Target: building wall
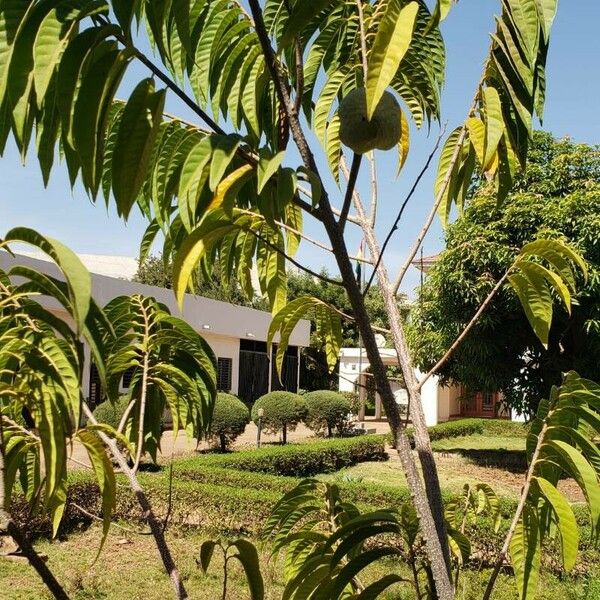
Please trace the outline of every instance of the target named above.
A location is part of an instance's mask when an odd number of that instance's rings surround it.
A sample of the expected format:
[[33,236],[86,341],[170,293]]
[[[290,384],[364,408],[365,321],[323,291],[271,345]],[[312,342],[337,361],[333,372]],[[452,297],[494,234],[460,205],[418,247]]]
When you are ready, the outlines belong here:
[[211,334],[204,332],[200,332],[202,336],[208,343],[211,347],[217,358],[232,358],[232,367],[231,394],[238,394],[239,362],[239,339],[235,338]]

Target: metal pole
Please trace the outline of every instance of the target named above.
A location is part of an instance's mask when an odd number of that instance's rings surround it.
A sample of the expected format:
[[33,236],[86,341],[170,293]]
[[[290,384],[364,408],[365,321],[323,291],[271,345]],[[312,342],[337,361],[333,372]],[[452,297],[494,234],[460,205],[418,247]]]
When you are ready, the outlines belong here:
[[264,413],[264,409],[260,408],[258,410],[257,435],[257,448],[260,448],[261,444],[262,417]]

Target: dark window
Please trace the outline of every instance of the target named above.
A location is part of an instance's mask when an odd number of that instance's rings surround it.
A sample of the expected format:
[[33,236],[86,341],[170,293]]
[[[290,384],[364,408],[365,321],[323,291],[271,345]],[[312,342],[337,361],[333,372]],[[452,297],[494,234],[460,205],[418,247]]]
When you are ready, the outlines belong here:
[[230,392],[232,385],[232,359],[219,357],[218,359],[217,372],[217,388],[219,391]]
[[130,385],[131,385],[131,381],[135,372],[135,368],[131,367],[124,372],[122,379],[122,388],[125,389],[129,389]]
[[103,391],[101,385],[99,374],[97,368],[93,362],[90,365],[89,394],[89,402],[92,408],[92,409],[102,402],[103,398]]
[[238,390],[238,397],[247,404],[253,403],[256,399],[265,394],[269,391],[269,371],[270,367],[269,360],[266,350],[266,343],[248,340],[240,340],[239,367]]
[[281,378],[279,376],[276,365],[276,354],[277,348],[274,344],[272,352],[272,356],[271,391],[277,391],[281,390],[290,391],[296,393],[298,388],[298,348],[295,346],[288,346],[283,360]]

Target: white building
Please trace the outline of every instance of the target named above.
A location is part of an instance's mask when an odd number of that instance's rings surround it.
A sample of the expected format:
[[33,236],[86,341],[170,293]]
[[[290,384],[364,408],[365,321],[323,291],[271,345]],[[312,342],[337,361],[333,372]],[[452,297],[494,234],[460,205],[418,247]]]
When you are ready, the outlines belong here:
[[[504,407],[500,393],[480,392],[467,391],[462,385],[442,385],[438,376],[432,376],[426,381],[421,390],[421,398],[427,426],[431,426],[454,418],[469,417],[496,418],[511,418],[510,412]],[[364,349],[354,348],[342,348],[340,354],[339,391],[359,392],[364,398],[369,370],[369,362]],[[412,264],[424,273],[428,272],[438,259],[440,255],[434,255],[413,260]],[[380,347],[380,354],[386,366],[398,366],[396,350]],[[406,404],[408,400],[407,392],[397,382],[391,381],[392,388],[399,404]],[[382,407],[380,397],[375,397],[375,420],[382,417]],[[424,376],[420,371],[414,370],[418,380]]]
[[[496,393],[467,393],[461,385],[443,386],[437,376],[432,376],[425,383],[421,391],[421,398],[426,421],[428,427],[455,418],[467,417],[508,418],[508,414],[503,411],[500,394]],[[364,397],[367,384],[367,378],[371,376],[369,372],[369,362],[364,349],[354,348],[342,348],[340,354],[339,377],[339,390],[359,393]],[[379,348],[380,354],[386,366],[398,366],[398,361],[395,349],[387,348]],[[391,380],[392,389],[399,405],[406,404],[408,399],[407,393],[398,382]],[[375,403],[375,420],[382,418],[383,413],[381,399],[376,394]],[[423,374],[416,370],[415,372],[417,379],[423,378]]]
[[[167,306],[173,314],[184,319],[197,330],[210,345],[218,359],[218,388],[236,395],[246,402],[251,402],[268,391],[280,389],[296,391],[298,387],[300,349],[310,344],[310,322],[305,320],[300,321],[290,336],[289,345],[280,383],[275,370],[275,361],[268,358],[266,340],[271,318],[270,313],[201,297],[186,294],[183,311],[179,310],[172,290],[137,283],[123,279],[92,273],[92,294],[98,305],[103,306],[117,296],[138,294],[153,297]],[[23,255],[12,256],[5,252],[0,252],[0,268],[6,271],[17,265],[24,265],[60,279],[60,272],[54,263]],[[99,401],[101,394],[88,348],[86,349],[86,364],[84,368],[83,393],[93,404]],[[67,319],[67,313],[57,302],[49,298],[42,298],[41,303],[60,317]]]

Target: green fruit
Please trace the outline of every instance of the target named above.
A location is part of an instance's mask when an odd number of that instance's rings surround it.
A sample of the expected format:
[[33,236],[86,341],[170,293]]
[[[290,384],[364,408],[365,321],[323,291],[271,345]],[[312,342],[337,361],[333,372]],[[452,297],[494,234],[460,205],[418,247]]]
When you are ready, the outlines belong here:
[[391,93],[385,91],[375,110],[371,121],[367,120],[366,92],[363,87],[352,91],[341,101],[339,109],[340,127],[340,141],[358,154],[363,154],[375,149],[388,150],[399,144],[401,134],[401,112],[398,102]]

